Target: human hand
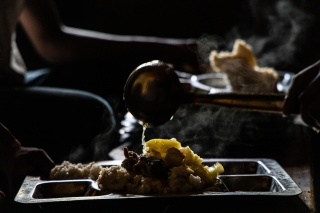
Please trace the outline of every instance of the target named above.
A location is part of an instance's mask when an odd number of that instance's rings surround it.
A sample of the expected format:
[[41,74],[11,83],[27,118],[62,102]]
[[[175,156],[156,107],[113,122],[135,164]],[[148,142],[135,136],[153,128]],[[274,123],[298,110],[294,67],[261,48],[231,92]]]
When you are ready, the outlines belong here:
[[291,86],[285,99],[283,110],[283,114],[288,115],[293,114],[299,112],[303,121],[309,126],[315,130],[320,132],[320,60],[315,63],[299,72],[294,78]]
[[7,164],[5,167],[5,172],[7,176],[8,180],[9,188],[10,192],[10,196],[14,196],[18,191],[24,179],[27,175],[32,176],[38,176],[42,179],[48,179],[51,170],[55,165],[51,158],[47,154],[44,150],[37,148],[29,147],[25,147],[21,146],[16,152],[11,155],[13,156],[8,157]]
[[37,148],[29,147],[25,147],[21,146],[20,142],[16,139],[6,127],[0,123],[0,169],[6,174],[8,182],[9,193],[8,197],[14,196],[17,192],[22,183],[24,178],[28,175],[35,176],[39,176],[43,179],[47,179],[49,176],[51,170],[55,165],[51,158],[47,154],[44,150]]

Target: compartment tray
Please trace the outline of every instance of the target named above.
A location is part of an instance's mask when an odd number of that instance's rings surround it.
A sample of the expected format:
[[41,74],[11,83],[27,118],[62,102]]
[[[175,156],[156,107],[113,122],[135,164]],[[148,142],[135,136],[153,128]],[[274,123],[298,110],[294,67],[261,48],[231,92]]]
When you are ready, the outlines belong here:
[[[125,194],[101,193],[92,188],[93,181],[89,179],[71,180],[58,180],[47,181],[41,180],[37,177],[27,176],[15,198],[15,201],[22,204],[31,203],[35,204],[46,203],[70,201],[96,200],[129,199],[135,198],[139,199],[144,198],[166,198],[177,197],[181,198],[186,197],[211,197],[234,196],[280,196],[285,197],[299,195],[302,191],[285,171],[275,160],[269,159],[203,159],[203,163],[209,165],[219,162],[224,166],[225,172],[219,176],[227,189],[221,189],[213,191],[206,191],[201,193],[165,195],[141,195]],[[119,165],[122,161],[103,161],[98,163],[103,166]]]

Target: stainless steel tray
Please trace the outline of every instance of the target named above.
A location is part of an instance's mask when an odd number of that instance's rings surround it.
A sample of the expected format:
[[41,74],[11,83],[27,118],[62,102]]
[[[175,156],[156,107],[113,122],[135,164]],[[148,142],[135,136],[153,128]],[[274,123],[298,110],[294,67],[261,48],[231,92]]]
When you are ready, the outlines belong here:
[[[207,197],[236,196],[294,196],[299,195],[302,191],[285,171],[275,160],[269,159],[204,159],[204,163],[209,165],[219,161],[225,167],[225,172],[219,176],[229,191],[209,191],[191,194],[160,195],[144,195],[122,194],[116,194],[112,193],[106,194],[102,194],[95,190],[92,186],[93,181],[88,179],[68,180],[41,180],[37,177],[27,176],[15,198],[15,202],[28,204],[33,203],[39,204],[44,203],[89,200],[130,199],[134,198],[137,199],[160,197],[164,198],[177,197]],[[104,161],[98,163],[104,166],[119,165],[122,161]]]
[[[211,164],[218,162],[223,164],[225,171],[219,178],[223,181],[229,191],[208,191],[199,193],[166,195],[149,195],[145,196],[141,195],[105,193],[101,193],[92,186],[94,182],[88,179],[75,180],[47,181],[41,180],[37,177],[27,176],[15,198],[15,202],[19,210],[37,212],[38,209],[41,212],[45,211],[54,212],[60,211],[64,212],[68,209],[79,209],[92,212],[104,210],[112,210],[112,212],[137,212],[141,213],[146,212],[159,213],[194,212],[196,207],[197,212],[207,212],[209,208],[212,212],[263,213],[287,213],[302,212],[311,213],[307,207],[298,196],[302,191],[286,172],[275,160],[269,159],[204,159],[204,164]],[[122,161],[104,161],[98,163],[103,166],[119,165]]]

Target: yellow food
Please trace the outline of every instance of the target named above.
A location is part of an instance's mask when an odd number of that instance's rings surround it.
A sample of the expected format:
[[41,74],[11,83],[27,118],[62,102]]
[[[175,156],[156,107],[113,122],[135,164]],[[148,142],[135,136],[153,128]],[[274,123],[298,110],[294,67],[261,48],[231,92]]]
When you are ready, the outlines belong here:
[[[148,157],[155,157],[159,159],[161,158],[163,160],[168,164],[167,160],[171,153],[167,151],[171,148],[175,148],[180,151],[180,153],[184,156],[180,166],[183,166],[192,170],[192,174],[196,173],[199,176],[207,181],[215,181],[218,175],[224,172],[223,166],[219,162],[209,167],[202,164],[203,160],[200,156],[196,154],[191,150],[189,146],[182,147],[180,142],[174,138],[169,140],[167,139],[153,139],[145,143],[143,150],[143,154]],[[176,155],[171,159],[175,160],[177,158]]]
[[143,149],[143,153],[140,155],[125,148],[124,153],[125,157],[121,165],[117,165],[105,167],[101,167],[93,162],[86,166],[79,164],[72,164],[69,162],[64,162],[63,165],[58,165],[52,169],[51,174],[52,179],[90,178],[95,180],[100,189],[109,193],[114,192],[136,194],[146,195],[147,194],[156,194],[189,193],[214,189],[219,190],[220,181],[217,176],[225,171],[223,167],[219,162],[209,166],[203,164],[203,159],[192,151],[188,146],[182,147],[180,142],[174,139],[153,139],[144,143]]
[[152,157],[161,158],[164,160],[166,156],[167,152],[167,151],[169,148],[173,148],[180,149],[181,147],[181,143],[177,141],[177,140],[173,138],[174,139],[154,139],[150,140],[144,144],[143,149],[143,154]]

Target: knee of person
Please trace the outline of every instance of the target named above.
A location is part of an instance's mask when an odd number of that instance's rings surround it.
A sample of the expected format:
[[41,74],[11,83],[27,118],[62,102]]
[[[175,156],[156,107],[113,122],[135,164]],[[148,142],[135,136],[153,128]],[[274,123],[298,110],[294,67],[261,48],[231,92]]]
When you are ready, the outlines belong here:
[[100,115],[105,119],[111,120],[109,121],[112,123],[113,123],[115,119],[115,117],[113,109],[110,104],[107,100],[99,96],[89,92],[81,92],[84,98],[88,100],[86,102],[94,109],[91,109]]
[[[109,120],[112,125],[115,119],[114,112],[109,102],[105,99],[100,96],[93,93],[86,91],[70,89],[50,88],[48,92],[47,90],[47,94],[49,93],[53,94],[58,97],[55,99],[60,102],[63,101],[63,108],[73,109],[73,111],[79,112],[77,111],[83,112],[82,115],[85,116],[89,116],[93,119],[101,118]],[[49,97],[53,97],[50,94]]]

